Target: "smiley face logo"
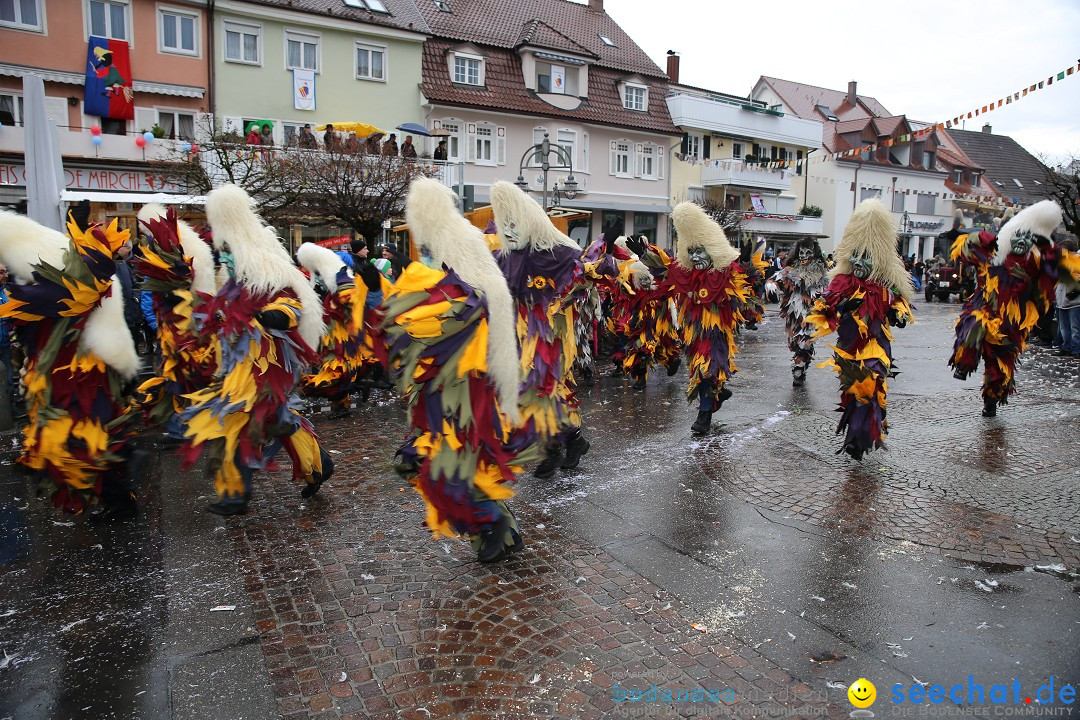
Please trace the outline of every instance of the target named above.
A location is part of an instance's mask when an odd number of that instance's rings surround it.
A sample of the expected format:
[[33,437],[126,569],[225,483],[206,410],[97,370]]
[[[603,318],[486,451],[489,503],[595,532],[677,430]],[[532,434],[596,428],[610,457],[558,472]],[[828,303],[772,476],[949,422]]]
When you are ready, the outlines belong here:
[[870,707],[876,699],[876,689],[874,685],[864,678],[860,678],[848,688],[848,697],[851,704],[857,708],[864,709]]

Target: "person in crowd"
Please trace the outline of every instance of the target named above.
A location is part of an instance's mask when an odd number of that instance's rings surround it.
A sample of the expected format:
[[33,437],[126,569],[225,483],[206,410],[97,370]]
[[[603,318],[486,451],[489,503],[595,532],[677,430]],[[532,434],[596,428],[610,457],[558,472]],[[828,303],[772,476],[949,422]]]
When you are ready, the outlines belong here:
[[246,144],[250,146],[256,146],[261,144],[261,136],[259,127],[257,123],[253,123],[249,126],[249,130],[246,139]]
[[129,263],[132,252],[132,246],[129,239],[118,249],[115,273],[120,282],[124,306],[124,317],[125,323],[128,327],[132,337],[137,340],[141,335],[141,327],[143,320],[141,316],[141,305],[135,293],[135,286],[133,272]]
[[399,150],[396,138],[396,134],[391,133],[386,141],[382,144],[382,155],[398,157]]
[[400,254],[394,246],[389,244],[382,247],[381,252],[382,258],[390,261],[391,265],[391,271],[392,280],[399,278],[404,269],[410,261],[408,257]]
[[298,146],[303,149],[313,150],[317,148],[317,140],[311,128],[310,124],[305,124],[300,132],[298,140]]
[[437,161],[447,161],[447,145],[446,140],[440,140],[438,143],[433,155],[433,159]]
[[324,140],[324,144],[327,151],[334,151],[338,149],[338,135],[332,124],[327,124],[323,140]]
[[405,141],[401,148],[401,157],[407,159],[417,159],[417,152],[413,142],[412,135],[406,137]]
[[361,142],[355,132],[349,132],[349,133],[344,143],[345,150],[350,153],[354,153],[358,152],[361,146]]
[[[1080,289],[1075,287],[1075,281],[1079,278],[1073,278],[1073,287],[1069,287],[1068,283],[1060,277],[1055,289],[1059,334],[1059,346],[1058,355],[1080,357]],[[1077,241],[1073,237],[1059,243],[1062,248],[1072,253],[1077,253]]]

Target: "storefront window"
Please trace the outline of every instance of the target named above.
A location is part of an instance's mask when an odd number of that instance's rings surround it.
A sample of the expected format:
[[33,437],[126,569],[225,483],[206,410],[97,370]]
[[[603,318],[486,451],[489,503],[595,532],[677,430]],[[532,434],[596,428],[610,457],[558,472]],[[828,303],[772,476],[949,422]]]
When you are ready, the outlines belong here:
[[657,236],[657,223],[658,217],[656,213],[634,213],[634,234],[636,238],[644,234],[650,243],[655,243]]

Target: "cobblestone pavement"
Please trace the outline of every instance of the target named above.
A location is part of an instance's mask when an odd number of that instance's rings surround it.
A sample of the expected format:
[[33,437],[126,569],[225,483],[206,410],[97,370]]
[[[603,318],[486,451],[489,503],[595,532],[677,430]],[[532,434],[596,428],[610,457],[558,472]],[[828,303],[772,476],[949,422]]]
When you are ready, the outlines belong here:
[[[835,452],[836,377],[816,368],[803,389],[790,387],[789,361],[775,309],[759,331],[742,335],[734,393],[706,438],[691,438],[684,377],[653,376],[645,393],[633,393],[622,378],[605,377],[581,394],[591,449],[579,469],[542,482],[523,474],[514,507],[526,534],[527,550],[496,566],[481,566],[465,542],[429,538],[418,497],[392,472],[391,455],[405,434],[404,416],[398,403],[384,392],[343,421],[317,420],[317,428],[337,465],[336,475],[313,499],[303,500],[287,469],[260,476],[250,515],[224,520],[202,513],[206,481],[164,457],[144,497],[148,509],[137,524],[93,532],[40,506],[25,506],[26,480],[12,475],[0,483],[5,503],[27,513],[27,522],[4,535],[37,550],[0,556],[0,718],[48,717],[295,718],[533,718],[672,717],[776,712],[841,717],[850,711],[845,687],[862,675],[874,681],[883,700],[892,685],[974,672],[988,678],[1080,678],[1076,628],[1080,626],[1080,516],[1077,512],[1080,365],[1034,348],[1018,374],[1020,393],[994,420],[981,419],[977,383],[953,381],[945,365],[956,306],[919,306],[919,324],[897,332],[896,355],[903,373],[889,385],[889,452],[873,452],[861,465]],[[704,692],[701,701],[616,702],[622,693],[651,687]],[[122,667],[130,688],[101,699],[92,667]],[[63,669],[64,702],[40,700],[58,667]],[[81,589],[68,594],[51,574],[56,566]],[[106,557],[86,563],[102,541]],[[119,599],[93,606],[99,593]],[[878,700],[878,716],[895,709]],[[109,643],[91,642],[105,628]]]

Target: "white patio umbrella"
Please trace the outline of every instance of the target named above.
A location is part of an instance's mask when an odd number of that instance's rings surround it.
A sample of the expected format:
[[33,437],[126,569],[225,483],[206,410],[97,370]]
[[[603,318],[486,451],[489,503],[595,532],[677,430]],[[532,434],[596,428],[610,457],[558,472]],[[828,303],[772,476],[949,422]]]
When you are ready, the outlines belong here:
[[57,128],[46,112],[44,82],[40,76],[27,75],[23,77],[24,97],[25,161],[27,180],[27,209],[28,217],[47,227],[63,232],[65,227],[61,202],[64,176]]

